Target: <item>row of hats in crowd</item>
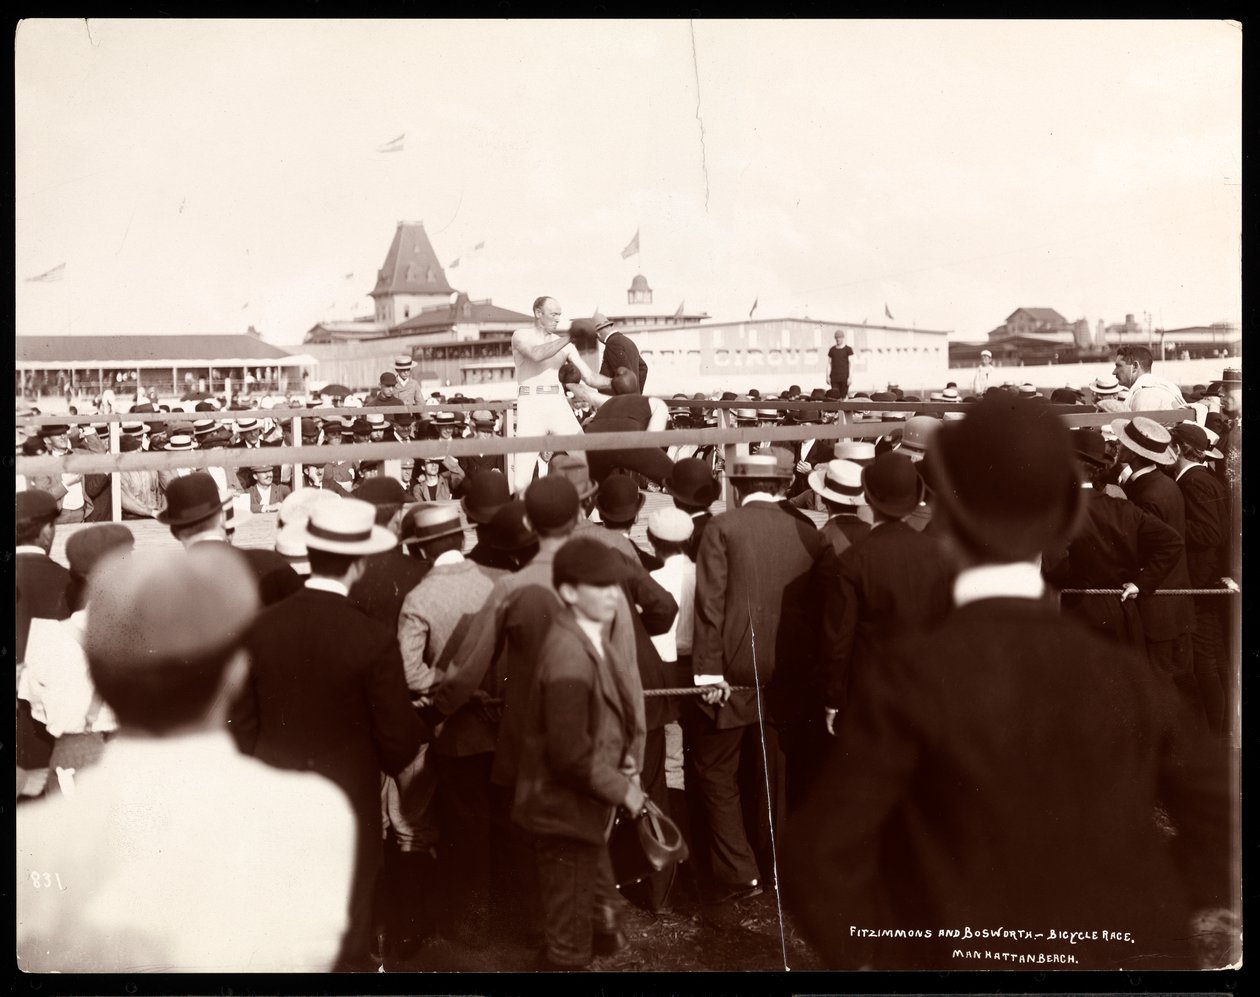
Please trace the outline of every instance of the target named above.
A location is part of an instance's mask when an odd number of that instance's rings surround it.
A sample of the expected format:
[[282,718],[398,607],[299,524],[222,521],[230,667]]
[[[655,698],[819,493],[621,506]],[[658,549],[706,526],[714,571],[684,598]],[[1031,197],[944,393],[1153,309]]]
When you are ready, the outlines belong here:
[[[237,446],[277,446],[291,444],[291,420],[249,416],[234,418],[209,418],[201,411],[186,414],[200,418],[174,418],[162,421],[125,421],[120,424],[119,451],[154,450],[178,451]],[[501,421],[494,411],[479,410],[468,413],[453,411],[425,411],[417,415],[407,412],[385,414],[367,411],[360,415],[301,417],[301,442],[307,445],[322,442],[374,442],[433,438],[467,432],[495,433]],[[87,424],[73,431],[69,424],[47,424],[34,428],[18,424],[16,431],[16,451],[28,457],[68,451],[72,435],[96,435],[104,441],[109,440],[109,424]]]

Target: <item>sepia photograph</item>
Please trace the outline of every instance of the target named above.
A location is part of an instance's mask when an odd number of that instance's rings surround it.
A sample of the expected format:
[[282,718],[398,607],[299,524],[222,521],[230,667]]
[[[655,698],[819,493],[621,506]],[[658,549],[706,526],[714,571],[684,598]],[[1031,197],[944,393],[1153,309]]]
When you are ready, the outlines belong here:
[[1242,22],[1230,20],[155,18],[15,18],[15,991],[59,993],[92,973],[99,993],[291,992],[368,992],[710,989],[715,983],[777,992],[881,986],[882,974],[1036,973],[1047,992],[1067,973],[1185,973],[1190,990],[1230,986],[1242,966]]

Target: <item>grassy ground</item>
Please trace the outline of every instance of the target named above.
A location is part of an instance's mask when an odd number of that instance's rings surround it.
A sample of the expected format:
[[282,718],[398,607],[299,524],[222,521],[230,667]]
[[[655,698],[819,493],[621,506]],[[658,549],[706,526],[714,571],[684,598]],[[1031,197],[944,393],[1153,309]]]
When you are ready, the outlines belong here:
[[[729,972],[782,972],[788,966],[794,971],[822,969],[821,964],[784,915],[782,932],[774,891],[768,891],[755,898],[721,905],[701,905],[683,884],[673,891],[670,910],[654,913],[627,904],[620,919],[628,944],[619,954],[597,958],[589,969],[595,972],[624,973]],[[431,938],[411,959],[388,968],[396,972],[528,972],[537,953],[523,945],[493,944],[479,951],[439,937]]]

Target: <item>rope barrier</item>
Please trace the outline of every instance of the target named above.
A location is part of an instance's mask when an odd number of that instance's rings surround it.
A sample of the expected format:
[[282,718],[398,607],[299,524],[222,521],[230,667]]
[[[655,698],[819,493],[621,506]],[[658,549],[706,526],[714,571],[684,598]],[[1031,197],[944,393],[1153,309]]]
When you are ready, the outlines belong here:
[[[1199,588],[1165,589],[1158,590],[1148,593],[1143,597],[1158,596],[1225,596],[1242,594],[1238,587],[1226,588]],[[1121,588],[1074,588],[1060,590],[1059,595],[1121,595],[1125,590]]]
[[[667,688],[644,690],[644,696],[691,695],[697,695],[714,686],[692,686],[688,687]],[[730,691],[755,691],[760,687],[754,686],[731,686]]]

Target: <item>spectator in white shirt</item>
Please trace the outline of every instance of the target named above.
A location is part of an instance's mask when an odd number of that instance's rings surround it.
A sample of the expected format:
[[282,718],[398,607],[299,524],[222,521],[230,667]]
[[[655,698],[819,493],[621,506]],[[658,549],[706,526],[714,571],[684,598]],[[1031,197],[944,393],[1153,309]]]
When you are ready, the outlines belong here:
[[1145,346],[1125,345],[1117,349],[1114,373],[1120,384],[1128,388],[1127,409],[1132,412],[1178,409],[1187,407],[1187,403],[1177,385],[1152,373],[1152,353]]
[[79,779],[74,794],[24,805],[17,815],[17,960],[26,972],[243,972],[327,971],[335,960],[346,925],[356,829],[349,803],[335,785],[316,774],[281,771],[240,755],[226,729],[229,705],[246,680],[250,664],[241,644],[258,608],[257,588],[247,567],[222,545],[207,544],[179,552],[112,552],[97,565],[91,578],[84,644],[93,682],[118,719],[119,731],[99,762]]

